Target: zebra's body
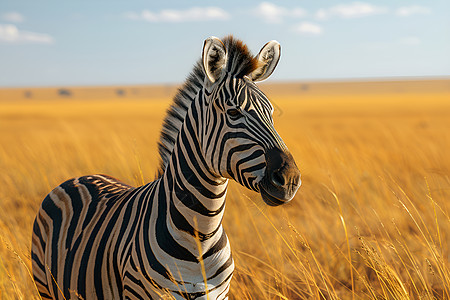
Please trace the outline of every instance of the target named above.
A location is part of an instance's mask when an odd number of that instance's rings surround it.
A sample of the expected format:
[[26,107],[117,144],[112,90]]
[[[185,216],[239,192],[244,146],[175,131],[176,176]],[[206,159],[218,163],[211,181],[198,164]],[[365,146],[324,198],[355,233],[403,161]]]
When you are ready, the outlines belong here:
[[[293,197],[300,183],[298,170],[280,137],[274,131],[271,119],[272,106],[248,76],[259,78],[270,75],[274,67],[269,54],[277,53],[272,46],[263,48],[258,61],[249,54],[245,46],[231,38],[225,39],[225,44],[215,38],[205,41],[202,63],[197,65],[184,87],[180,91],[165,121],[160,146],[162,161],[161,173],[158,179],[141,187],[134,188],[105,175],[84,176],[67,181],[50,192],[42,203],[34,224],[32,246],[33,276],[43,299],[92,299],[159,299],[168,296],[178,299],[226,299],[234,267],[229,242],[222,226],[228,178],[232,178],[248,188],[260,192],[266,202],[271,205],[278,205],[288,201]],[[263,59],[270,60],[266,65],[260,64]]]

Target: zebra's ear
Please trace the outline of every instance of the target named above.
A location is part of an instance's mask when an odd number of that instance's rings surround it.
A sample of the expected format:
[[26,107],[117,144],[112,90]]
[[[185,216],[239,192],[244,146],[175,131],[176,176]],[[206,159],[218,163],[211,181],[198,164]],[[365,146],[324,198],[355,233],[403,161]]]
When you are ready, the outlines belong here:
[[222,41],[218,37],[211,36],[204,41],[202,57],[203,66],[206,74],[211,82],[214,83],[221,75],[222,71],[225,66],[227,60],[227,56],[226,49]]
[[271,75],[278,63],[281,55],[281,46],[277,41],[273,40],[264,45],[258,54],[257,59],[259,62],[259,67],[248,76],[255,82],[265,80]]

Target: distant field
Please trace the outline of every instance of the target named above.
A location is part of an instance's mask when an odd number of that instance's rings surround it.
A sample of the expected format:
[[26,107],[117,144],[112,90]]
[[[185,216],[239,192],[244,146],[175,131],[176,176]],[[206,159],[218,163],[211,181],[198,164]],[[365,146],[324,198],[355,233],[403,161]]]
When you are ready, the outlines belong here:
[[[374,95],[414,93],[412,94],[435,93],[450,93],[450,79],[436,79],[420,80],[411,80],[350,81],[288,82],[272,82],[260,84],[263,90],[270,94],[280,97],[284,96],[307,97],[320,95],[322,96],[327,95],[331,96],[342,95],[365,95],[369,94]],[[27,88],[0,88],[0,100],[46,100],[58,99],[63,100],[109,100],[113,99],[132,100],[165,99],[173,97],[178,89],[179,85],[168,84],[164,85],[109,86],[61,87]]]
[[[450,80],[441,81],[314,83],[268,84],[261,87],[273,101],[275,126],[290,149],[302,173],[302,186],[291,204],[275,208],[266,207],[258,195],[235,184],[230,185],[224,222],[225,228],[230,239],[236,266],[231,295],[231,299],[450,299],[450,154]],[[29,273],[32,222],[41,201],[52,188],[71,177],[99,173],[108,174],[135,186],[154,179],[158,160],[156,144],[165,110],[176,90],[175,86],[145,87],[131,87],[16,89],[0,89],[0,299],[39,299]]]

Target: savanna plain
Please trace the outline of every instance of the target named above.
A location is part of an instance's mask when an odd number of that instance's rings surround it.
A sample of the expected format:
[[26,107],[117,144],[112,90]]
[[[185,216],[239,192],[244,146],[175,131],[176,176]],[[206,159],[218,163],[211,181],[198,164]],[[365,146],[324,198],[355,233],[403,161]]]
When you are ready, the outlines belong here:
[[[450,80],[417,81],[357,83],[295,83],[261,85],[275,106],[274,119],[276,128],[290,149],[302,173],[302,186],[293,200],[284,206],[272,208],[265,206],[259,195],[231,182],[228,192],[224,226],[230,240],[236,267],[230,294],[230,299],[450,299],[449,241],[450,237]],[[122,89],[106,87],[102,88],[42,89],[0,89],[0,299],[39,299],[31,277],[30,251],[32,224],[41,201],[52,188],[72,177],[100,173],[110,175],[134,186],[154,180],[158,165],[157,143],[163,118],[175,88],[126,87]]]

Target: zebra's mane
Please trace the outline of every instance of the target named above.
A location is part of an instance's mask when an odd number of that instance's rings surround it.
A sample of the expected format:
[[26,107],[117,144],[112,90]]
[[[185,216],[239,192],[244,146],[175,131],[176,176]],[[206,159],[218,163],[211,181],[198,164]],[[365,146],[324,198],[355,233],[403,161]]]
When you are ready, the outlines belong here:
[[[162,175],[167,166],[173,150],[175,142],[188,110],[191,104],[194,100],[200,89],[202,89],[206,75],[200,59],[196,64],[183,85],[178,91],[174,98],[173,103],[167,111],[163,124],[158,145],[160,157],[160,165],[158,173],[158,178]],[[258,67],[258,59],[252,55],[245,44],[241,41],[229,35],[222,40],[227,51],[227,64],[226,68],[227,72],[236,77],[242,77],[249,74]]]

